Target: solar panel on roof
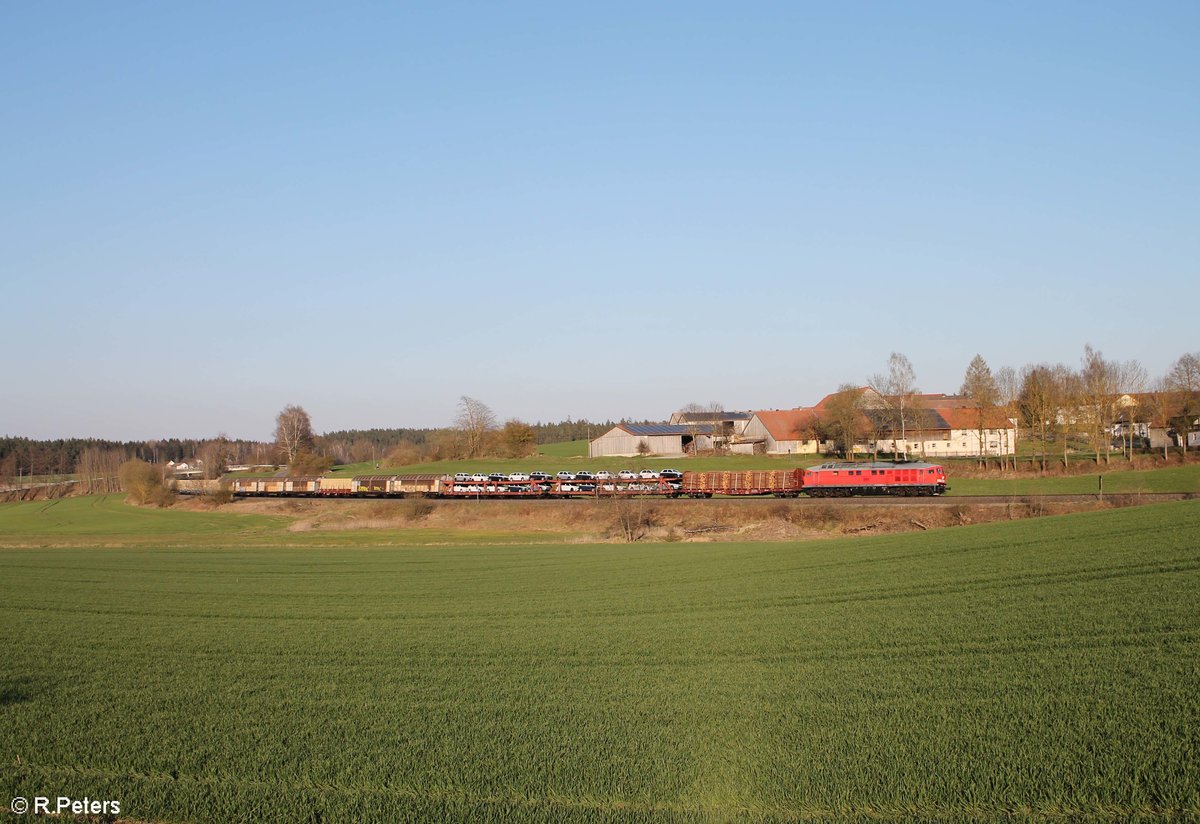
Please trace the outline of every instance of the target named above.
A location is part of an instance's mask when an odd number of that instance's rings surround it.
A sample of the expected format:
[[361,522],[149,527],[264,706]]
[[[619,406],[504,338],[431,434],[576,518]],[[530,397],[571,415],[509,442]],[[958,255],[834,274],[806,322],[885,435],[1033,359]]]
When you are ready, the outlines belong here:
[[707,424],[699,425],[644,424],[622,424],[622,428],[634,435],[675,435],[698,434],[712,434],[713,426]]

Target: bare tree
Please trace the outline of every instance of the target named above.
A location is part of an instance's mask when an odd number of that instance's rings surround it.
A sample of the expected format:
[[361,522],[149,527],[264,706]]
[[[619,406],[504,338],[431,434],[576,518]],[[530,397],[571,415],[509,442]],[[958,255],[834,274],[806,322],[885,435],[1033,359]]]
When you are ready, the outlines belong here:
[[1092,442],[1097,464],[1101,461],[1101,450],[1103,447],[1105,463],[1109,463],[1112,443],[1112,432],[1115,415],[1115,404],[1120,392],[1120,372],[1117,364],[1104,358],[1101,352],[1092,348],[1090,344],[1085,346],[1081,369],[1079,373],[1080,407],[1085,411],[1084,422],[1088,428],[1089,438]]
[[1062,364],[1053,367],[1053,378],[1056,384],[1059,401],[1059,409],[1057,417],[1058,428],[1062,446],[1062,461],[1064,468],[1069,467],[1070,437],[1073,432],[1077,432],[1086,421],[1081,421],[1080,410],[1085,401],[1085,390],[1079,373]]
[[976,414],[979,456],[981,465],[986,465],[985,437],[984,435],[986,419],[998,403],[999,391],[996,380],[990,368],[981,355],[976,354],[966,370],[960,393],[968,397]]
[[1200,411],[1200,352],[1183,354],[1169,369],[1166,376],[1166,386],[1179,396],[1177,404],[1179,413],[1176,419],[1175,426],[1184,455],[1187,450],[1188,435]]
[[888,360],[888,372],[884,374],[876,374],[869,379],[868,385],[880,398],[887,413],[892,430],[893,444],[893,452],[896,452],[895,439],[897,431],[907,453],[907,426],[916,395],[919,391],[916,385],[914,368],[908,358],[901,353],[893,352]]
[[840,445],[847,459],[852,457],[855,444],[866,434],[867,421],[862,408],[862,393],[860,389],[850,384],[842,384],[834,395],[829,398],[821,415],[822,426],[825,437]]
[[299,405],[289,404],[279,414],[276,419],[275,440],[290,466],[301,452],[311,452],[314,440],[311,421],[307,412]]
[[75,468],[76,476],[81,489],[87,494],[106,493],[119,490],[118,475],[121,464],[127,459],[122,449],[102,449],[94,445],[83,450],[78,457]]
[[[683,406],[679,411],[684,414],[684,423],[691,438],[692,449],[695,453],[695,446],[702,427],[707,425],[712,435],[712,442],[715,448],[719,439],[723,438],[726,443],[732,436],[732,426],[725,425],[714,417],[724,412],[724,405],[717,401],[711,401],[706,404],[691,402]],[[722,429],[718,432],[718,424],[722,424]]]
[[1126,450],[1126,457],[1132,460],[1135,434],[1134,428],[1137,419],[1143,418],[1142,399],[1149,383],[1148,373],[1144,366],[1136,360],[1130,360],[1118,365],[1118,384],[1122,393],[1121,398],[1128,396],[1128,403],[1119,399],[1113,413],[1124,415],[1126,424],[1124,433],[1123,446]]
[[217,437],[201,445],[197,452],[197,457],[203,466],[203,477],[210,480],[217,479],[224,475],[230,462],[232,454],[232,447],[225,433],[220,433]]
[[1163,433],[1162,447],[1164,460],[1168,459],[1169,441],[1168,432],[1174,419],[1176,404],[1176,393],[1172,391],[1169,381],[1165,378],[1159,378],[1151,386],[1142,405],[1142,411],[1151,429],[1161,428]]
[[[1002,460],[1002,468],[1009,460],[1014,470],[1016,467],[1016,446],[1017,432],[1013,430],[1020,417],[1018,401],[1019,397],[1020,383],[1016,370],[1008,365],[998,369],[995,374],[998,396],[998,403],[1003,410],[1012,427],[1005,427],[1004,432],[1003,452],[1005,456]],[[1014,431],[1013,443],[1009,442],[1009,431]]]
[[1057,425],[1061,406],[1059,371],[1064,368],[1041,364],[1023,367],[1018,400],[1022,419],[1031,430],[1037,432],[1041,445],[1041,468],[1044,473],[1048,467],[1048,450],[1049,436]]
[[467,457],[477,457],[481,453],[487,434],[496,428],[496,417],[490,408],[480,400],[466,396],[462,396],[458,405],[459,411],[454,424],[463,437],[463,447]]

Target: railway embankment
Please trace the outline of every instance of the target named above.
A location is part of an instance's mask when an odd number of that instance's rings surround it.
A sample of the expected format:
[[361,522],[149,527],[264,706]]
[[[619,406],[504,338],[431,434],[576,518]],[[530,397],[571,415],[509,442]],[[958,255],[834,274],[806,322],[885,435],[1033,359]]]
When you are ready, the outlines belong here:
[[[290,520],[290,533],[337,533],[362,530],[380,533],[420,529],[443,535],[464,532],[526,533],[544,540],[554,535],[574,542],[604,542],[806,540],[840,536],[902,533],[1131,506],[1185,497],[1181,494],[1164,495],[1054,496],[916,499],[890,498],[835,500],[791,499],[723,499],[701,500],[624,499],[508,501],[469,501],[420,499],[356,501],[309,499],[241,499],[215,508],[222,511],[282,516]],[[204,502],[189,499],[176,506],[205,508]]]

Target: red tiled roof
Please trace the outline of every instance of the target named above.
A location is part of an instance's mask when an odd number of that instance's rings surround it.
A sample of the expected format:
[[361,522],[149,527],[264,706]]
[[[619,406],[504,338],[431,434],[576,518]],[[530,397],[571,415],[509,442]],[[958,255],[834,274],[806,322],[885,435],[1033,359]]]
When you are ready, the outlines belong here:
[[758,417],[772,437],[777,441],[786,440],[808,440],[812,437],[807,431],[819,418],[817,410],[809,408],[799,408],[790,410],[768,410],[758,411],[752,414]]
[[[948,407],[936,406],[931,409],[947,422],[952,430],[977,430],[979,426],[979,412],[975,409],[956,406]],[[983,415],[983,429],[1007,429],[1012,427],[1012,423],[1004,412],[998,409],[986,409]]]
[[[831,399],[843,393],[841,392],[834,392],[828,394],[821,399],[812,409],[817,410],[821,410],[825,409]],[[846,390],[849,392],[857,393],[861,395],[869,390],[869,387],[858,387],[852,390]]]

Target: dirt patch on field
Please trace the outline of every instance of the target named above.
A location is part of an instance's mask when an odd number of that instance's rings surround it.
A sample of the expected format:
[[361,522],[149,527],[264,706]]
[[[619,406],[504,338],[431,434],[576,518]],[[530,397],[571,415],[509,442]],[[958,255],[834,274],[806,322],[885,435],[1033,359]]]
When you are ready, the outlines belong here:
[[[291,517],[290,530],[298,532],[422,528],[451,531],[460,530],[498,531],[544,535],[560,534],[577,542],[685,541],[704,542],[735,541],[793,541],[826,537],[883,534],[918,531],[1130,505],[1132,500],[1060,503],[1038,498],[1015,499],[1005,504],[975,504],[956,501],[925,505],[847,504],[805,500],[682,500],[452,501],[419,498],[398,500],[243,499],[216,508],[225,511]],[[180,505],[189,508],[212,508],[211,504],[191,500]]]

